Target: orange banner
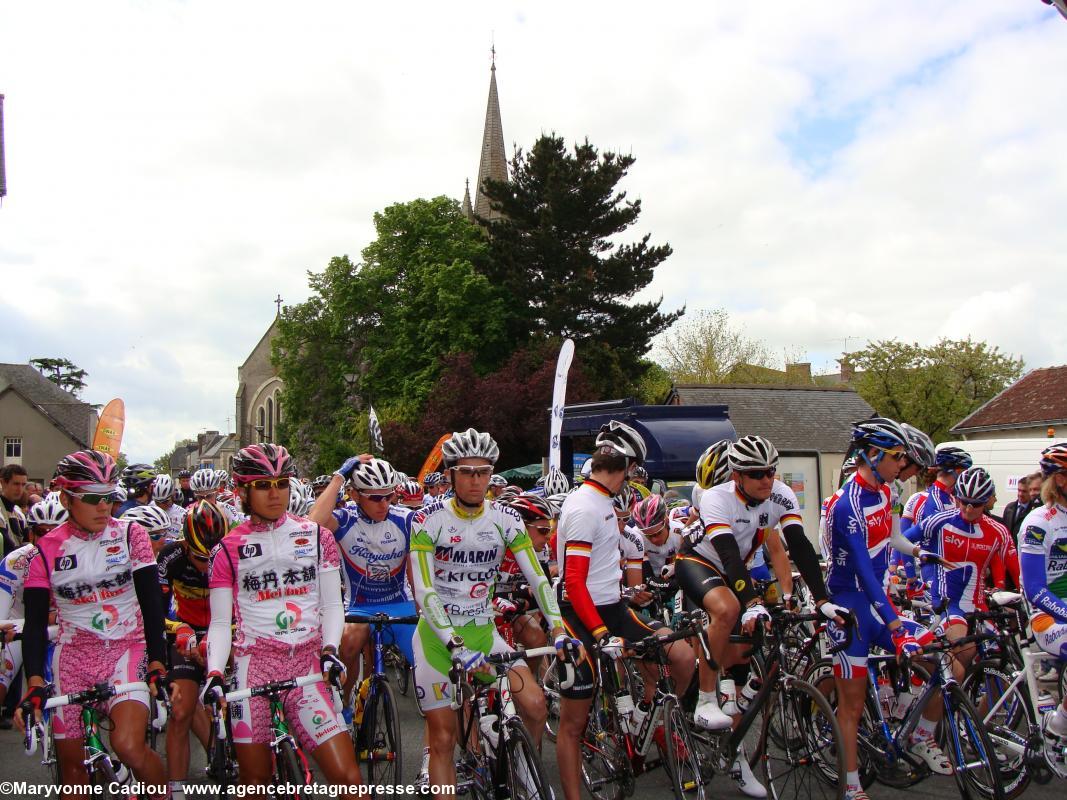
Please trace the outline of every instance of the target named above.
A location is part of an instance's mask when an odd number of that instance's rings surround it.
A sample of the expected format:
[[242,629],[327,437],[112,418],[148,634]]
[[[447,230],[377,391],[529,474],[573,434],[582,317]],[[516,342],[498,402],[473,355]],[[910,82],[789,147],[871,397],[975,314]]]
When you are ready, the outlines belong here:
[[444,442],[451,438],[452,433],[447,433],[441,436],[427,457],[418,475],[418,480],[421,485],[427,474],[437,470],[441,463],[442,459],[442,446]]
[[115,398],[106,405],[101,413],[99,421],[93,438],[92,449],[106,453],[117,459],[119,454],[125,422],[125,413],[123,400]]

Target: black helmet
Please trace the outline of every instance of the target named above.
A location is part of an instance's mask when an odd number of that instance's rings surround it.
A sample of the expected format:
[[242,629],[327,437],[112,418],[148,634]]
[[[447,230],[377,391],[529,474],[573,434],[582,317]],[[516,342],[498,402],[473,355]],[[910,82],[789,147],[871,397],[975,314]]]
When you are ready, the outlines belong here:
[[156,476],[156,471],[151,465],[140,463],[127,466],[123,471],[121,477],[121,482],[130,494],[137,495],[150,488]]

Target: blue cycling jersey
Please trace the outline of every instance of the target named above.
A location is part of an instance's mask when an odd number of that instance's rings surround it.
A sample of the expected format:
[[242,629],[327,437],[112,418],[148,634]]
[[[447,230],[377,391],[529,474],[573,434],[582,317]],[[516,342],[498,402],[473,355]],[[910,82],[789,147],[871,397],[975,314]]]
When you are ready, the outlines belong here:
[[383,522],[374,522],[356,506],[338,509],[332,512],[338,526],[334,534],[342,558],[344,591],[350,608],[412,599],[405,585],[405,580],[411,530],[411,521],[415,511],[398,506],[391,506]]

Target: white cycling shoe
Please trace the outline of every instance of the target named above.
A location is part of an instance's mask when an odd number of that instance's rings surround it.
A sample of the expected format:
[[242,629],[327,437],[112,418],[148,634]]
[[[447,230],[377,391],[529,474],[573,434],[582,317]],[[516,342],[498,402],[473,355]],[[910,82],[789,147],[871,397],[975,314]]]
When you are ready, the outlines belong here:
[[933,773],[941,775],[952,775],[952,766],[945,754],[933,739],[923,739],[911,742],[908,749],[914,755],[918,756],[930,769]]
[[748,797],[755,798],[767,798],[766,788],[757,780],[751,770],[743,747],[742,746],[731,769],[731,774],[735,779],[741,792]]
[[729,729],[732,725],[732,721],[731,717],[724,713],[716,702],[705,702],[703,703],[698,703],[694,711],[694,721],[700,727],[709,730],[722,730]]

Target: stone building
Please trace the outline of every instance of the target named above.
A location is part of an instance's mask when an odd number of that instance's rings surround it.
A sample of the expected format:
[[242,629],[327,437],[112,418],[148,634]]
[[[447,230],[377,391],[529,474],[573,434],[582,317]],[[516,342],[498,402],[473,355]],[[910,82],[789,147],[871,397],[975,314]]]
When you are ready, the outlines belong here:
[[249,444],[274,441],[276,428],[282,417],[280,395],[283,385],[276,368],[271,361],[271,345],[278,328],[278,317],[276,317],[238,370],[238,387],[236,397],[236,433],[238,449]]

